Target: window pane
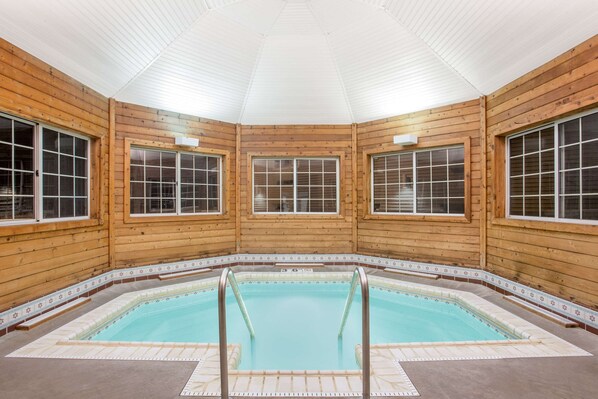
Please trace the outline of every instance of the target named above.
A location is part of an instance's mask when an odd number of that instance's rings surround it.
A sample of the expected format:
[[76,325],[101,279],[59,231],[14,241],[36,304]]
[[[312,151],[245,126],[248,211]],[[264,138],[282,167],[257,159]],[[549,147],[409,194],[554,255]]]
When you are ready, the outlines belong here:
[[510,161],[510,176],[518,176],[523,175],[523,157],[518,157],[516,158],[512,158]]
[[582,167],[587,167],[598,166],[598,140],[582,144]]
[[87,199],[85,198],[76,198],[75,201],[75,217],[78,217],[87,216]]
[[52,173],[57,174],[58,172],[58,162],[59,156],[58,154],[45,151],[43,151],[43,170],[47,173]]
[[583,196],[582,205],[582,215],[584,220],[598,220],[598,195],[592,195],[590,196]]
[[539,216],[546,217],[554,217],[554,196],[550,195],[552,196],[542,196],[541,199],[541,215]]
[[58,176],[57,176],[45,174],[43,176],[43,195],[46,196],[58,196]]
[[580,219],[580,205],[579,196],[561,196],[560,201],[560,213],[561,217],[572,219]]
[[579,180],[580,174],[578,169],[573,171],[565,172],[561,173],[561,193],[568,194],[576,194],[580,192],[580,178]]
[[595,113],[582,118],[582,140],[586,141],[589,140],[598,139],[598,112]]
[[13,197],[9,196],[1,195],[6,192],[4,188],[0,186],[0,220],[9,220],[13,219]]
[[541,172],[545,173],[546,172],[553,172],[554,170],[554,152],[555,151],[551,150],[549,151],[545,151],[540,154],[541,158]]
[[43,149],[46,150],[51,151],[58,152],[58,138],[59,134],[56,132],[50,129],[44,128],[43,131]]
[[582,186],[582,193],[587,194],[598,194],[598,167],[596,168],[586,169],[582,170],[582,180],[581,178]]
[[65,176],[61,176],[59,182],[60,182],[59,189],[59,194],[61,197],[64,196],[73,196],[74,194],[74,179],[71,177]]
[[60,201],[60,218],[67,218],[74,217],[74,199],[72,198],[60,198],[59,203]]
[[59,149],[62,154],[68,154],[72,155],[74,152],[74,137],[64,134],[60,133],[59,144]]
[[574,145],[566,147],[561,149],[561,169],[569,169],[578,168],[579,166],[580,149],[579,145]]
[[75,155],[80,157],[87,158],[87,150],[88,144],[87,140],[82,139],[78,138],[75,138]]
[[44,198],[43,201],[43,217],[47,219],[48,218],[58,218],[59,216],[59,199],[57,198]]
[[542,174],[541,177],[541,193],[544,194],[554,194],[555,189],[554,186],[554,175],[553,173],[550,173],[546,174]]
[[79,177],[87,177],[87,160],[79,158],[75,158],[75,175]]
[[559,125],[559,142],[561,146],[565,145],[579,142],[580,138],[579,125],[579,119],[576,119],[563,123]]
[[13,142],[12,137],[12,120],[7,118],[1,117],[0,115],[0,141],[2,141],[7,143],[11,143]]
[[518,136],[520,137],[514,138],[509,140],[509,144],[510,156],[512,157],[516,156],[521,155],[524,153],[523,148],[523,136]]
[[14,196],[14,205],[15,219],[34,219],[34,201],[33,197],[28,197]]
[[20,170],[34,171],[34,150],[30,148],[21,147],[17,146],[14,146],[14,168]]
[[144,151],[136,149],[131,149],[130,154],[130,161],[131,165],[143,165],[144,161]]
[[13,165],[12,158],[12,146],[8,144],[0,143],[0,168],[3,168],[12,169]]
[[60,167],[60,174],[72,176],[74,172],[74,158],[71,156],[66,155],[62,155],[61,154],[59,163]]
[[194,167],[194,156],[190,154],[181,154],[180,156],[181,168],[193,169]]
[[539,216],[539,203],[540,205],[539,199],[541,199],[537,196],[526,196],[524,200],[525,206],[525,216]]
[[527,154],[539,151],[540,146],[540,136],[539,132],[533,132],[535,133],[530,133],[525,135],[524,138],[524,150],[526,154]]
[[524,161],[524,166],[525,174],[530,174],[539,173],[539,153],[534,153],[536,154],[526,155]]
[[15,195],[29,195],[33,196],[34,192],[34,174],[31,172],[20,172],[16,171],[14,175],[15,180],[14,183],[14,189]]
[[510,214],[513,215],[519,216],[523,216],[523,197],[511,197],[510,200]]
[[548,128],[541,131],[541,150],[553,149],[554,147],[554,129],[552,128]]
[[449,199],[449,213],[454,214],[463,214],[464,212],[464,198],[457,198],[455,199]]

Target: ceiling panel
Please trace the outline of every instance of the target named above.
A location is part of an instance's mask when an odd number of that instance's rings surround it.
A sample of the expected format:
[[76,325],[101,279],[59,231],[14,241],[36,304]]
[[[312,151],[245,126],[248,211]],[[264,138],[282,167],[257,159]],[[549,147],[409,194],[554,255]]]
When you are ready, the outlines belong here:
[[443,59],[482,92],[488,94],[598,33],[598,3],[594,0],[578,0],[572,1],[554,0],[497,1],[461,0],[442,1],[428,0],[387,0],[385,6],[390,14],[404,27],[419,37]]
[[46,62],[107,96],[112,96],[149,63],[168,45],[193,24],[195,20],[207,10],[203,1],[189,0],[113,0],[91,1],[65,0],[42,1],[32,0],[2,0],[0,4],[2,8],[0,15],[0,36]]
[[191,30],[178,39],[176,43],[171,46],[148,68],[117,96],[117,100],[151,106],[234,123],[238,121],[262,40],[263,36],[227,19],[217,13],[209,13]]
[[441,60],[417,38],[405,29],[396,24],[388,14],[379,9],[372,9],[363,18],[370,23],[352,25],[332,33],[330,39],[355,120],[359,122],[392,116],[477,97],[479,93]]

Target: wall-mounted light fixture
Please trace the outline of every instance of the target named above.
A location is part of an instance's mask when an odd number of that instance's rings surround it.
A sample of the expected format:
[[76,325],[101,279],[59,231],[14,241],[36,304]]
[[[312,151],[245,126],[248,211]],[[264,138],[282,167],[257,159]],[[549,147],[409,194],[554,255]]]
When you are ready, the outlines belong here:
[[407,145],[414,145],[418,143],[418,138],[416,135],[412,134],[407,134],[403,135],[394,135],[393,140],[394,144],[402,145],[406,146]]
[[188,146],[195,147],[199,146],[199,139],[194,138],[182,137],[176,137],[175,140],[175,144],[177,145],[184,146]]

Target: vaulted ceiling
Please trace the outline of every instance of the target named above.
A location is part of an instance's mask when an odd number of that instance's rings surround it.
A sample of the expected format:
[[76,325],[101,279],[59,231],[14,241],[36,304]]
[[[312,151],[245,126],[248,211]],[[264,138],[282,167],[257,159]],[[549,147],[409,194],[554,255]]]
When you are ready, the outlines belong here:
[[0,0],[0,36],[106,96],[122,101],[236,123],[251,124],[301,124],[362,122],[475,98],[489,93],[598,33],[598,8],[595,0],[274,0]]

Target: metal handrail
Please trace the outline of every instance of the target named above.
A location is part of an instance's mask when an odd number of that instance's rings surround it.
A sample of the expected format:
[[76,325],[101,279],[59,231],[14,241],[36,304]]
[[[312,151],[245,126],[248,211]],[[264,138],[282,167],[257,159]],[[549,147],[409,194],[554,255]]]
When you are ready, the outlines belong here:
[[252,339],[255,333],[244,302],[239,290],[237,282],[233,272],[230,268],[225,268],[222,273],[219,281],[218,292],[218,305],[219,327],[219,344],[220,366],[221,390],[221,399],[228,399],[229,395],[228,388],[228,361],[227,342],[226,319],[226,289],[227,281],[229,280],[238,304]]
[[338,335],[341,338],[353,300],[358,280],[361,286],[362,300],[362,370],[363,392],[363,399],[370,399],[370,331],[369,327],[370,323],[369,306],[369,287],[366,273],[362,267],[357,267],[354,272],[351,282],[349,294],[346,301],[342,318],[341,324]]

